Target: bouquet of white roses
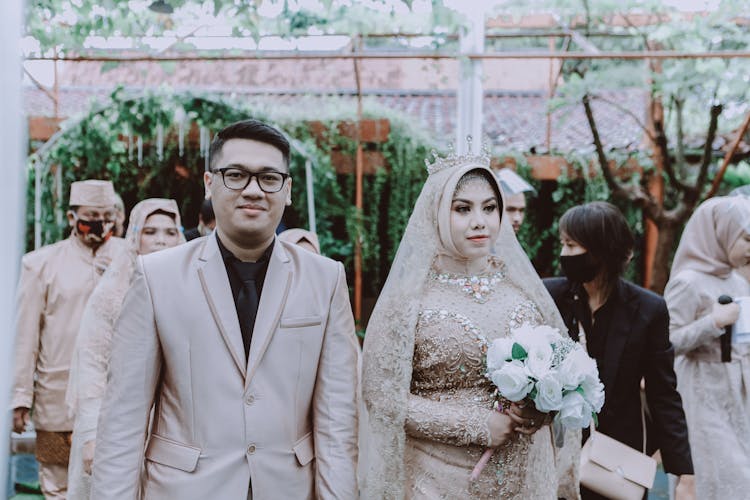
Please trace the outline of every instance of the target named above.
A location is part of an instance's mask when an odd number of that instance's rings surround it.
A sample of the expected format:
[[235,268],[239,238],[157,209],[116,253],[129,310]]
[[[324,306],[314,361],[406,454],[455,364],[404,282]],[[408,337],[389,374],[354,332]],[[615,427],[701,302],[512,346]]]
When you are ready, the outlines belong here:
[[[589,426],[604,404],[604,386],[600,381],[596,364],[581,345],[569,338],[561,336],[557,329],[544,325],[535,327],[525,324],[511,332],[511,337],[494,339],[487,352],[487,376],[497,388],[499,396],[513,402],[532,400],[538,412],[547,413],[556,412],[555,418],[566,428],[581,428]],[[488,450],[474,469],[471,478],[476,478],[491,456],[493,450]]]

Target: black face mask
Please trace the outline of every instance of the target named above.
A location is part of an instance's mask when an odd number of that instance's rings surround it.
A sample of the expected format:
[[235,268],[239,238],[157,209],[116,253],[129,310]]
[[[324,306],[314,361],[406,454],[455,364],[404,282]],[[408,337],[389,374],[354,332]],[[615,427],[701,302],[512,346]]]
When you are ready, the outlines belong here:
[[110,237],[114,228],[114,222],[108,221],[94,220],[90,221],[88,220],[76,219],[76,228],[78,233],[82,235],[86,241],[97,243],[107,241]]
[[564,274],[571,281],[577,283],[584,283],[592,281],[598,273],[600,267],[593,261],[589,251],[581,254],[564,256],[560,256],[560,264]]

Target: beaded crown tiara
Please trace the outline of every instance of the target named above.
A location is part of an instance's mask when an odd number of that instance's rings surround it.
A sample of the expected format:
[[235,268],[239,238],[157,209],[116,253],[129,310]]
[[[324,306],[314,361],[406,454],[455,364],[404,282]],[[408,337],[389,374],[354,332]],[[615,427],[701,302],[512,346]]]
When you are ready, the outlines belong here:
[[443,157],[439,156],[436,150],[430,151],[434,159],[431,163],[428,158],[425,158],[425,164],[429,175],[433,174],[448,168],[470,164],[476,164],[489,167],[491,159],[490,153],[485,143],[483,143],[480,154],[476,155],[471,152],[472,137],[467,135],[467,154],[458,155],[455,151],[452,144],[449,147],[447,156]]

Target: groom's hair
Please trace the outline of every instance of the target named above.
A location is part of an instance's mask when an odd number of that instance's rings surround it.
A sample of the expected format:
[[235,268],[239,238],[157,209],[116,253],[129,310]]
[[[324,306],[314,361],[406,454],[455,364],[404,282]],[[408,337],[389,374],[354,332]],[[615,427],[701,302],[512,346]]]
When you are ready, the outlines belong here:
[[226,127],[217,133],[210,146],[209,153],[209,164],[212,171],[225,143],[231,139],[244,139],[253,140],[271,145],[277,149],[282,153],[284,162],[288,172],[290,160],[290,144],[286,137],[277,129],[261,121],[253,119],[247,119],[232,124]]

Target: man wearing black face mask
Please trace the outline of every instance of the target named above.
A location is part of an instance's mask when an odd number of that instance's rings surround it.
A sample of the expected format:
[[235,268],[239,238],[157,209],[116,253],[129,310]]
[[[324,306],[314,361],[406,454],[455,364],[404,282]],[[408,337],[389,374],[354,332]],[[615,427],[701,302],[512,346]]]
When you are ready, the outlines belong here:
[[72,231],[69,238],[29,253],[23,257],[21,274],[17,290],[15,364],[12,404],[13,412],[13,430],[20,433],[28,423],[32,406],[34,424],[37,434],[37,457],[40,463],[39,475],[41,487],[46,498],[65,498],[67,486],[67,465],[73,421],[69,418],[65,399],[69,368],[82,313],[89,296],[112,258],[125,247],[124,240],[112,236],[115,223],[115,195],[111,181],[88,180],[71,183],[69,220]]
[[[596,360],[601,380],[605,387],[605,403],[598,417],[599,426],[597,430],[639,451],[643,451],[645,430],[642,423],[640,390],[641,380],[645,380],[645,394],[650,417],[648,432],[649,454],[660,449],[665,471],[680,476],[675,499],[694,498],[693,468],[684,413],[680,396],[676,389],[676,378],[673,367],[674,351],[669,339],[669,317],[664,298],[620,278],[632,256],[633,236],[624,217],[616,207],[606,202],[594,202],[569,209],[560,220],[561,267],[566,277],[545,279],[544,283],[555,301],[571,337],[586,347],[590,356]],[[604,497],[581,486],[582,500],[600,499]]]

